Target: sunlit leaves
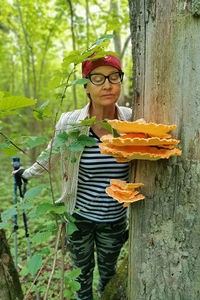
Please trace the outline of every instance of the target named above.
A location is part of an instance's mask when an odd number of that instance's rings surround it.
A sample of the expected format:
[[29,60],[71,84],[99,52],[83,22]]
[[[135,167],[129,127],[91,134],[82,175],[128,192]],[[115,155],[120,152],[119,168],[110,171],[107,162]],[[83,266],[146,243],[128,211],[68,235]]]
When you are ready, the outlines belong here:
[[50,116],[51,112],[49,106],[50,101],[48,100],[42,104],[38,109],[35,109],[33,114],[35,118],[35,119],[39,120],[43,120],[45,118],[43,117],[47,117]]
[[9,97],[4,97],[0,98],[0,112],[4,112],[13,110],[25,107],[35,105],[37,101],[35,100],[20,96],[11,96]]
[[109,40],[114,37],[113,36],[113,35],[107,35],[103,36],[93,43],[94,46],[100,44],[105,41]]
[[7,155],[10,156],[14,156],[18,153],[18,149],[13,145],[5,143],[4,143],[0,145],[0,149]]
[[83,79],[78,79],[70,83],[70,85],[80,84],[84,84],[83,85],[89,82],[89,80],[85,78],[81,78]]

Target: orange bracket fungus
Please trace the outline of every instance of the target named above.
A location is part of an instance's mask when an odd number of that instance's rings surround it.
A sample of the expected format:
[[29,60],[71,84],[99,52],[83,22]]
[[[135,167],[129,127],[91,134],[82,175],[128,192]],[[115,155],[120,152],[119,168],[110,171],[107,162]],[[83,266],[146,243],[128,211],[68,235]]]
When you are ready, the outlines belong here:
[[115,157],[117,162],[124,162],[136,159],[150,160],[167,159],[171,156],[180,156],[183,151],[174,147],[179,144],[180,140],[173,139],[169,131],[176,129],[176,125],[168,125],[152,123],[147,123],[144,119],[140,119],[133,122],[122,121],[118,120],[108,120],[108,122],[112,127],[120,133],[120,137],[114,137],[110,134],[102,136],[101,139],[102,142],[99,146],[101,150],[101,153],[109,155]]
[[124,203],[123,205],[124,207],[128,207],[130,204],[131,203],[144,199],[144,195],[138,193],[140,192],[136,190],[135,189],[143,185],[142,183],[126,183],[126,181],[124,181],[117,179],[112,179],[110,182],[111,186],[107,187],[106,189],[106,193],[111,197],[116,200],[120,203]]

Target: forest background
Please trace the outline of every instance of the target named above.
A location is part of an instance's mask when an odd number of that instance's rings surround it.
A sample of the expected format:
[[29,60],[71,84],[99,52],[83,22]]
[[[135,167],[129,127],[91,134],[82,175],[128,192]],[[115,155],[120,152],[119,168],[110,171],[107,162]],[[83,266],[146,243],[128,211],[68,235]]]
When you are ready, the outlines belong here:
[[[22,165],[26,168],[33,163],[52,135],[54,124],[55,116],[59,110],[62,86],[60,84],[64,77],[69,75],[73,68],[73,64],[66,64],[66,58],[71,53],[76,54],[87,49],[97,40],[101,42],[101,36],[107,36],[105,43],[108,49],[118,53],[122,63],[125,76],[120,104],[131,106],[132,92],[132,64],[130,40],[128,1],[107,0],[103,2],[96,0],[80,0],[75,2],[68,0],[49,1],[8,0],[1,2],[0,15],[0,97],[18,96],[17,100],[21,101],[25,97],[37,100],[36,105],[7,114],[1,114],[0,128],[1,132],[0,157],[1,162],[0,183],[1,190],[0,199],[0,213],[7,209],[9,217],[13,217],[13,179],[10,174],[12,169],[12,155],[20,156]],[[28,288],[32,279],[30,273],[34,276],[44,261],[44,257],[50,255],[55,243],[55,236],[52,236],[52,215],[50,219],[41,205],[50,201],[50,193],[48,184],[48,176],[29,182],[28,189],[36,187],[23,208],[27,212],[31,244],[35,246],[31,249],[35,254],[33,263],[27,262],[26,240],[24,236],[22,217],[19,212],[18,221],[19,225],[18,238],[19,238],[18,247],[19,255],[18,259],[19,269],[24,291]],[[84,91],[83,85],[74,84],[67,89],[63,99],[62,111],[70,111],[84,106],[88,101]],[[51,267],[53,258],[51,258],[46,266],[38,285],[40,294],[44,295]],[[52,173],[52,180],[55,198],[59,196],[59,192],[61,188],[59,165]],[[13,223],[12,219],[6,223],[6,232],[12,254],[14,254],[13,243]],[[73,298],[73,293],[76,288],[73,284],[75,275],[73,275],[67,279],[68,289],[67,299]],[[80,63],[71,75],[71,81],[75,81],[81,78],[81,66]],[[49,297],[56,299],[59,289],[59,283],[49,290]],[[19,146],[24,152],[16,150],[12,143]],[[55,274],[55,278],[60,278],[59,267]],[[65,268],[70,268],[70,262],[65,260]],[[44,224],[50,228],[44,231]],[[110,37],[111,43],[107,45]]]

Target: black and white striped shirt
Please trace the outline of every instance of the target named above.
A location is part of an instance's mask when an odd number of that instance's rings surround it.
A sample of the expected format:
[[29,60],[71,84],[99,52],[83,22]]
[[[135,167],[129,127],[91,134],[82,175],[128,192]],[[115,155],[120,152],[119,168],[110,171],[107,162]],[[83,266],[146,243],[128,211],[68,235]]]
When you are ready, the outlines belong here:
[[129,167],[129,163],[117,163],[115,159],[111,156],[105,155],[100,153],[100,149],[98,146],[100,141],[97,135],[90,129],[90,136],[96,139],[97,143],[92,147],[85,147],[80,160],[79,170],[78,185],[77,198],[76,205],[75,209],[81,209],[76,213],[86,218],[94,221],[105,222],[109,222],[115,221],[121,218],[126,215],[127,209],[128,208],[124,208],[122,204],[118,203],[118,201],[108,196],[104,189],[110,185],[110,179],[115,179],[128,180]]

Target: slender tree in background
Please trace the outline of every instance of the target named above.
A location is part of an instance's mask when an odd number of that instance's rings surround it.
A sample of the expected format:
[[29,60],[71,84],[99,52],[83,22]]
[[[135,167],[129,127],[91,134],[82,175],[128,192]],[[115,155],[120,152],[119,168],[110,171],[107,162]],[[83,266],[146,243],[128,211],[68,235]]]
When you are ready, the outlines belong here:
[[[72,2],[71,0],[67,0],[67,3],[69,7],[70,13],[70,24],[72,40],[72,47],[73,51],[76,51],[76,41],[74,29],[74,12]],[[73,85],[72,90],[73,88],[73,95],[74,105],[74,109],[77,109],[77,100],[76,85]],[[76,80],[76,75],[74,72],[74,80]]]
[[131,208],[129,251],[129,289],[128,294],[130,300],[147,299],[157,300],[162,299],[170,300],[174,299],[195,300],[200,299],[200,217],[200,130],[200,70],[199,66],[200,56],[200,1],[156,0],[151,1],[139,0],[129,0],[131,25],[131,31],[133,51],[134,105],[135,119],[143,117],[147,122],[152,121],[165,124],[177,124],[177,129],[174,136],[181,140],[182,156],[153,162],[145,161],[137,161],[134,169],[133,180],[144,183],[143,193],[146,200],[135,203]]

